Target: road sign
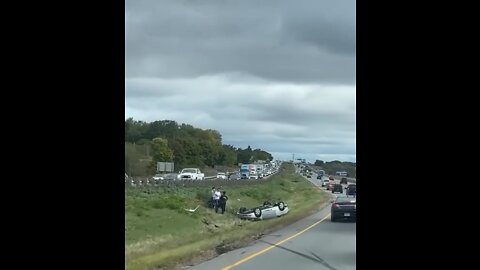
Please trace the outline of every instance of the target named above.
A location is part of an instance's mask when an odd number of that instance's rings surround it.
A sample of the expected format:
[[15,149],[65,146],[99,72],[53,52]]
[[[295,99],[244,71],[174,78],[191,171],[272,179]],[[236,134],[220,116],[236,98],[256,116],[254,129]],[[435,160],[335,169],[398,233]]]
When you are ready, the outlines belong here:
[[157,172],[173,172],[174,170],[174,163],[172,162],[157,162]]

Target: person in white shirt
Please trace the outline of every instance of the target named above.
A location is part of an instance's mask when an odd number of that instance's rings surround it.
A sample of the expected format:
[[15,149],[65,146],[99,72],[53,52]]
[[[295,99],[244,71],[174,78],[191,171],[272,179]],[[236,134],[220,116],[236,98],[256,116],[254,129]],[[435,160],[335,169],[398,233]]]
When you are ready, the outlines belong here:
[[215,206],[215,194],[216,188],[214,187],[212,187],[211,192],[211,196],[209,200],[209,207],[214,208]]
[[220,198],[222,194],[221,194],[220,190],[216,189],[214,193],[214,205],[216,214],[218,212],[219,202]]

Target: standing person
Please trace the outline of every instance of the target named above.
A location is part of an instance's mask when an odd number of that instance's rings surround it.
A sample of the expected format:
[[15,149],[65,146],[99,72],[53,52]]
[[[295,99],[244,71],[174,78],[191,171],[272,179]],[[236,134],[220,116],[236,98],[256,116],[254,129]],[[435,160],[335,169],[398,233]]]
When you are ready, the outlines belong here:
[[209,206],[212,208],[216,207],[215,206],[215,194],[216,188],[214,187],[212,187],[211,192],[211,196],[209,200]]
[[214,195],[214,202],[215,212],[218,213],[219,202],[221,195],[221,193],[219,189],[216,189]]
[[226,203],[228,199],[228,197],[226,195],[226,191],[223,191],[221,196],[219,200],[219,202],[222,212],[220,213],[224,214],[226,207]]

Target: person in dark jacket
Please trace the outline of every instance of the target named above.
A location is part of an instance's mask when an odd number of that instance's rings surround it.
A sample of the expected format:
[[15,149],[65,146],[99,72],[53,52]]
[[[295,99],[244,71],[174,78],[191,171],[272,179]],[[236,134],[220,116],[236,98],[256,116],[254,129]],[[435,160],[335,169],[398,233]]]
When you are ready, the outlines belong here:
[[[226,193],[227,192],[223,191],[221,196],[220,197],[219,202],[219,206],[221,209],[221,213],[224,214],[226,207],[226,203],[228,199],[227,195],[226,197]],[[216,211],[218,209],[217,207]]]

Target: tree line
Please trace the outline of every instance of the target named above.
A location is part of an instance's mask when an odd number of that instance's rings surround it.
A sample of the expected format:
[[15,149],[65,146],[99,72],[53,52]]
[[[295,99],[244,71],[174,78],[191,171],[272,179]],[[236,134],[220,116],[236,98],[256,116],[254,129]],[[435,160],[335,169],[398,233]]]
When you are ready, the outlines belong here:
[[315,166],[319,166],[321,169],[325,170],[326,174],[334,174],[338,171],[342,171],[345,170],[348,174],[349,177],[356,177],[356,163],[350,162],[343,162],[336,160],[328,162],[325,162],[321,160],[316,160],[314,164]]
[[149,123],[128,118],[125,122],[125,166],[127,174],[135,176],[145,176],[155,173],[157,162],[175,162],[175,170],[186,167],[213,167],[214,165],[231,166],[237,166],[238,163],[248,163],[257,160],[273,160],[272,154],[260,149],[253,149],[249,146],[244,149],[238,148],[231,145],[226,145],[222,143],[222,136],[218,131],[211,129],[204,130],[184,123],[180,124],[171,120],[154,121]]

